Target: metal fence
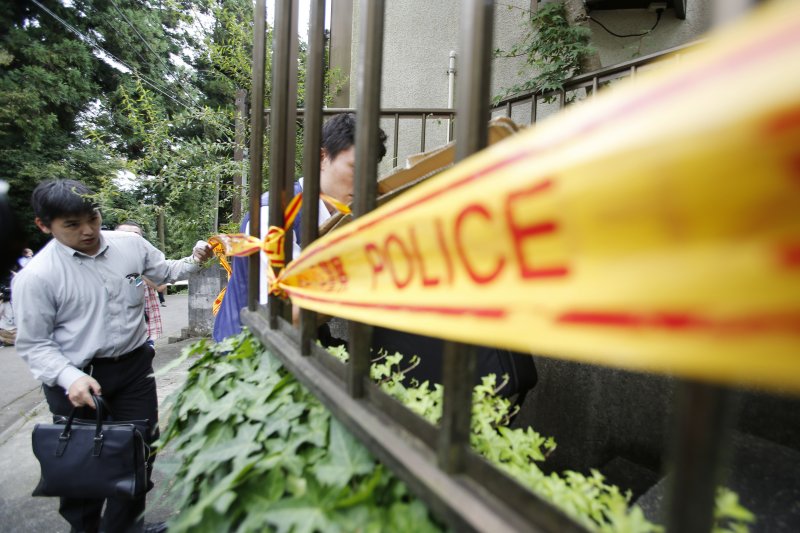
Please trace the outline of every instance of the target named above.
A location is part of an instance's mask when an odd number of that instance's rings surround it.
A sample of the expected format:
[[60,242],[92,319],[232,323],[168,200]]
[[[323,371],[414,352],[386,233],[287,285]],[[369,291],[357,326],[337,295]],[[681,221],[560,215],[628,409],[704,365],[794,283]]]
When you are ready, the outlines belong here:
[[[486,462],[469,447],[471,394],[476,366],[472,347],[447,342],[443,356],[444,405],[440,426],[431,425],[382,392],[369,378],[371,326],[349,323],[350,361],[345,366],[315,344],[317,318],[313,312],[302,310],[299,330],[292,326],[290,305],[273,296],[265,309],[259,305],[259,257],[251,255],[248,308],[242,312],[243,321],[377,458],[395,472],[434,512],[457,531],[584,531],[584,527]],[[455,111],[456,162],[485,147],[487,140],[486,118],[490,115],[488,76],[492,40],[493,2],[465,0],[461,20],[461,84],[463,91],[456,109],[380,109],[384,0],[362,0],[360,7],[361,32],[358,76],[355,185],[353,211],[356,218],[375,208],[379,120],[382,115],[394,118],[394,159],[397,155],[398,124],[405,116],[420,118],[420,148],[425,149],[426,123],[431,114],[453,119]],[[673,434],[673,483],[667,510],[667,530],[675,532],[710,531],[715,487],[715,472],[720,461],[728,408],[725,390],[708,385],[683,381],[684,395],[676,407],[680,422]],[[297,0],[276,2],[272,76],[270,206],[286,206],[292,193],[295,130],[297,122]],[[304,195],[307,199],[302,216],[302,242],[304,247],[318,237],[319,153],[323,115],[346,110],[323,108],[324,0],[311,1],[304,123]],[[265,0],[257,0],[253,60],[251,167],[250,233],[259,237],[262,155],[264,127]],[[542,100],[555,95],[561,107],[568,104],[570,91],[595,91],[623,73],[632,76],[649,57],[606,71],[573,78],[558,94],[524,95],[504,101],[499,109],[510,117],[518,106],[529,105],[531,121],[536,121]],[[283,209],[270,209],[270,225],[283,226]],[[286,247],[287,261],[291,259],[291,246]]]
[[[392,126],[386,132],[392,149],[388,152],[391,156],[391,168],[398,165],[400,153],[401,123],[406,122],[419,121],[418,134],[415,144],[421,153],[430,148],[428,140],[429,123],[434,119],[447,120],[448,139],[452,139],[456,110],[447,108],[384,108],[379,111],[380,121],[385,123],[389,122]],[[343,113],[356,113],[356,108],[323,108],[321,112],[323,116],[328,116]],[[305,119],[306,110],[300,107],[296,112],[296,119],[300,121]],[[271,108],[265,111],[265,118],[269,124],[271,120]]]
[[[550,114],[555,113],[572,103],[592,98],[598,91],[610,86],[616,81],[636,76],[638,72],[657,67],[659,63],[679,61],[699,43],[695,42],[645,56],[568,79],[561,90],[544,92],[529,91],[502,99],[490,109],[491,116],[505,116],[520,124],[532,124]],[[451,108],[420,108],[381,108],[379,112],[380,122],[390,127],[384,127],[390,144],[390,167],[396,167],[400,163],[401,123],[418,122],[417,128],[405,128],[407,132],[417,131],[413,139],[403,139],[403,144],[415,146],[422,152],[432,147],[429,138],[429,124],[435,120],[446,121],[446,142],[454,138],[456,110]],[[356,108],[326,108],[322,108],[322,115],[327,116],[343,113],[356,113]],[[305,119],[305,108],[298,108],[294,114],[299,124]],[[266,109],[265,120],[270,123],[272,109]]]
[[518,122],[531,124],[542,118],[542,111],[548,114],[559,111],[571,103],[592,98],[599,90],[609,87],[619,80],[635,77],[638,73],[657,67],[659,63],[680,61],[696,47],[700,41],[691,43],[644,56],[595,71],[579,75],[566,80],[561,90],[542,92],[530,91],[504,98],[493,107],[492,114],[496,116],[501,114]]

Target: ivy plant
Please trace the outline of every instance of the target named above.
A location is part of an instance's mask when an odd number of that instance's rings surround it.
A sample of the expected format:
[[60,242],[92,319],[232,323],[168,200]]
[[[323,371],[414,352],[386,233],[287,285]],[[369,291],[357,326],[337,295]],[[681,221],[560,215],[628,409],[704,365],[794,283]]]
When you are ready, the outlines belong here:
[[[631,493],[606,482],[602,474],[592,469],[588,475],[573,471],[546,474],[538,467],[556,447],[554,438],[542,436],[531,427],[511,428],[508,424],[518,408],[497,393],[506,385],[507,375],[499,385],[494,374],[483,376],[481,383],[474,387],[472,401],[471,444],[474,449],[497,467],[592,531],[642,533],[661,532],[664,528],[647,520],[641,508],[630,503]],[[404,385],[405,372],[416,365],[416,358],[412,357],[407,365],[403,364],[404,355],[397,353],[392,355],[380,354],[371,365],[371,377],[387,394],[391,395],[415,413],[434,424],[438,423],[442,413],[443,389],[440,384],[418,383],[412,380],[408,386]],[[719,488],[717,496],[714,533],[740,533],[748,530],[747,524],[754,522],[755,517],[739,503],[737,494],[725,488]],[[346,362],[349,357],[344,345],[328,349],[339,360]]]
[[[173,365],[194,357],[184,386],[165,402],[170,418],[158,447],[168,449],[181,462],[168,490],[179,513],[170,523],[170,532],[195,531],[325,531],[439,531],[444,529],[422,502],[412,495],[403,483],[383,467],[255,338],[246,332],[218,344],[202,341],[192,346]],[[511,428],[508,424],[515,411],[510,402],[497,394],[504,384],[491,375],[474,388],[471,445],[492,463],[593,531],[645,533],[663,530],[646,519],[639,507],[630,504],[630,495],[607,483],[598,471],[544,474],[538,466],[555,448],[555,442],[529,428]],[[404,374],[417,363],[413,356],[405,362],[402,354],[383,354],[371,365],[371,376],[383,390],[435,425],[441,417],[443,388],[426,382],[404,384]],[[753,517],[729,490],[719,491],[715,531],[745,532]],[[341,347],[330,352],[345,362],[349,354]]]
[[390,473],[304,388],[251,335],[244,333],[218,344],[202,341],[190,347],[174,365],[195,357],[183,387],[164,402],[170,418],[159,445],[168,448],[181,463],[168,488],[169,497],[180,512],[169,524],[169,532],[265,531],[292,532],[409,531],[431,532],[442,530],[422,502],[415,498],[401,481]]
[[580,72],[580,57],[595,52],[590,44],[591,32],[588,28],[581,26],[571,26],[567,20],[565,8],[562,2],[542,3],[537,10],[528,17],[524,17],[523,23],[526,27],[526,31],[522,39],[508,50],[494,49],[495,58],[525,57],[525,62],[518,72],[519,76],[526,76],[525,80],[506,88],[492,99],[495,106],[505,98],[523,93],[536,93],[541,94],[562,89],[565,80]]

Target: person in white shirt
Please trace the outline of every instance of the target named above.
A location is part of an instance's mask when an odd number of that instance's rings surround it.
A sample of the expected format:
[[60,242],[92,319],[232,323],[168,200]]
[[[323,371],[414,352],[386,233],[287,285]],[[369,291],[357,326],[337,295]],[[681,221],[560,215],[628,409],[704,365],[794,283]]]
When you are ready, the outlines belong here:
[[[322,130],[320,162],[320,192],[344,204],[350,204],[353,198],[355,154],[355,136],[356,118],[354,113],[341,113],[333,116],[324,123]],[[213,339],[218,342],[241,331],[240,310],[246,306],[247,297],[248,275],[247,258],[234,257],[232,267],[233,271],[213,327]],[[268,193],[263,193],[261,200],[260,218],[261,222],[261,238],[265,239],[269,226]],[[300,222],[302,217],[299,213],[293,225],[292,231],[286,236],[293,241],[293,258],[300,256]],[[335,213],[335,207],[323,199],[319,199],[318,225],[322,224]],[[378,160],[382,159],[386,152],[386,134],[379,128]],[[270,267],[265,253],[261,252],[260,277],[265,280],[266,272]],[[268,287],[263,281],[260,285],[260,301],[263,305],[267,301]],[[249,234],[249,213],[247,213],[240,227],[240,232]],[[302,178],[294,183],[294,195],[303,191],[303,183]],[[320,331],[320,335],[330,337],[329,332]]]
[[[157,439],[158,406],[152,364],[154,351],[148,344],[143,310],[145,285],[142,276],[161,283],[182,279],[201,268],[201,263],[212,256],[209,245],[199,240],[190,257],[174,261],[165,260],[164,255],[145,240],[132,233],[101,231],[102,216],[93,202],[93,192],[82,183],[72,180],[56,180],[38,184],[32,195],[35,223],[41,231],[54,237],[13,280],[14,310],[17,321],[17,352],[26,362],[35,378],[42,381],[44,394],[53,415],[68,416],[73,407],[83,408],[78,417],[94,418],[84,407],[94,407],[91,395],[101,395],[117,420],[149,420],[151,425],[150,440]],[[145,499],[143,495],[135,500],[108,499],[101,517],[104,501],[61,498],[59,511],[75,531],[143,531]]]

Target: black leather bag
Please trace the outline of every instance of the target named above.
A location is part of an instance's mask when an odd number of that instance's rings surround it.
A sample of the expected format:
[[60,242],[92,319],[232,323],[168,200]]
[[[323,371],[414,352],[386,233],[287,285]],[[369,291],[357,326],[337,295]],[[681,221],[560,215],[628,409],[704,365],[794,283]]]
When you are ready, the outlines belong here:
[[101,398],[93,396],[96,408],[96,420],[75,419],[77,408],[73,409],[69,417],[56,417],[54,424],[36,424],[32,434],[33,452],[41,466],[41,478],[32,496],[58,496],[74,498],[100,499],[108,497],[130,499],[143,495],[148,489],[148,465],[150,450],[146,436],[150,433],[149,420],[123,421],[103,420],[104,404]]

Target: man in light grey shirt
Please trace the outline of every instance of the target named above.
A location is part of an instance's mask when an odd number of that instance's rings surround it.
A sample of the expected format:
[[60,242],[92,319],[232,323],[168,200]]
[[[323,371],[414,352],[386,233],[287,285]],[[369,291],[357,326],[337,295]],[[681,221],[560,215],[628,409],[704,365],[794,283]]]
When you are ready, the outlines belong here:
[[[142,275],[160,284],[182,279],[201,268],[199,264],[212,256],[207,243],[198,242],[191,257],[169,262],[160,251],[135,234],[100,230],[102,219],[91,198],[94,193],[81,183],[70,179],[41,183],[34,191],[32,198],[36,225],[44,232],[54,237],[13,280],[14,310],[18,322],[17,351],[29,366],[35,378],[43,382],[43,390],[52,414],[66,416],[73,407],[93,407],[92,394],[102,395],[117,420],[150,419],[153,441],[157,436],[157,400],[152,368],[153,350],[146,342],[147,334],[143,311],[145,286]],[[101,512],[104,501],[61,498],[60,512],[76,531],[143,531],[144,495],[134,500],[109,499],[101,522]],[[78,416],[93,417],[90,412]]]

